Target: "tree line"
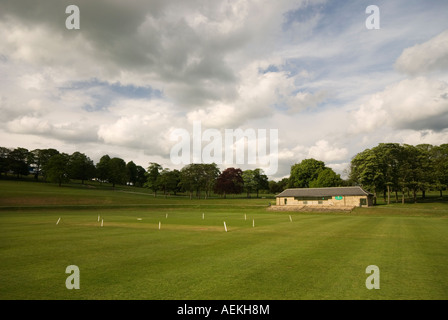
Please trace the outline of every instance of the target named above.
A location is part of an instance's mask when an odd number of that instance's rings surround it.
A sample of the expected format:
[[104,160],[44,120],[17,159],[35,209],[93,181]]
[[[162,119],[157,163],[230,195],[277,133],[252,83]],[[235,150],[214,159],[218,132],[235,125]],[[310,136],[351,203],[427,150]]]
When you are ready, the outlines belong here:
[[391,194],[395,196],[395,202],[399,202],[399,193],[401,196],[401,202],[405,203],[405,194],[412,195],[413,202],[417,202],[417,192],[420,191],[424,199],[426,195],[426,191],[431,190],[436,190],[440,192],[440,197],[442,197],[442,191],[447,189],[448,181],[448,144],[443,144],[439,146],[435,146],[428,144],[420,144],[415,146],[406,144],[402,145],[397,143],[381,143],[375,147],[363,151],[357,154],[351,161],[349,179],[352,181],[361,185],[375,195],[375,199],[379,196],[383,196],[385,202],[390,204]]
[[19,178],[23,176],[34,175],[34,179],[53,182],[61,185],[72,180],[81,180],[82,183],[94,179],[102,183],[106,182],[111,184],[114,189],[116,185],[130,185],[149,188],[153,191],[155,197],[159,191],[166,195],[171,193],[175,195],[179,192],[187,192],[191,198],[204,196],[206,199],[213,192],[224,197],[229,194],[239,194],[246,191],[248,197],[255,191],[258,197],[260,191],[269,189],[268,177],[264,173],[262,169],[244,170],[237,168],[227,168],[222,173],[216,164],[191,164],[184,166],[181,170],[164,168],[160,164],[151,162],[146,169],[136,164],[132,161],[126,162],[117,156],[112,158],[108,155],[103,155],[96,164],[85,154],[78,152],[72,154],[62,153],[55,149],[38,149],[30,151],[24,148],[17,148],[13,149],[0,147],[0,177],[12,174]]
[[279,190],[287,188],[304,188],[350,186],[357,185],[374,194],[374,203],[378,197],[383,197],[385,203],[389,204],[391,200],[391,195],[395,197],[395,202],[405,202],[405,198],[411,198],[413,202],[417,202],[417,192],[421,192],[423,200],[428,190],[435,190],[440,192],[440,197],[444,196],[443,191],[447,189],[448,183],[448,143],[437,146],[426,144],[413,145],[393,143],[381,143],[376,146],[356,154],[351,160],[349,168],[347,169],[348,179],[344,180],[330,168],[326,167],[323,162],[313,159],[307,159],[291,166],[290,178],[285,178],[277,183],[271,183]]
[[391,195],[395,197],[395,202],[405,202],[405,196],[411,197],[415,203],[419,191],[424,199],[428,190],[438,190],[441,197],[448,184],[448,143],[437,146],[427,144],[413,145],[393,143],[381,143],[376,146],[358,153],[353,157],[347,170],[348,179],[343,179],[323,162],[315,159],[305,159],[291,166],[290,176],[277,181],[269,180],[262,169],[244,170],[237,168],[228,168],[221,172],[216,164],[188,164],[180,170],[164,168],[158,163],[151,162],[146,169],[130,161],[126,163],[122,158],[103,155],[96,164],[85,154],[78,152],[71,154],[62,153],[55,149],[38,149],[30,151],[24,148],[10,148],[0,147],[0,177],[12,174],[18,178],[32,174],[36,180],[51,181],[60,185],[73,179],[84,181],[94,179],[102,183],[107,182],[113,186],[126,184],[151,189],[156,197],[158,192],[175,195],[179,192],[188,193],[190,197],[209,197],[212,192],[225,197],[229,194],[240,194],[245,192],[248,198],[252,193],[259,195],[259,191],[267,191],[276,195],[287,188],[307,188],[349,186],[358,185],[371,192],[377,197],[382,196],[387,204],[391,202]]

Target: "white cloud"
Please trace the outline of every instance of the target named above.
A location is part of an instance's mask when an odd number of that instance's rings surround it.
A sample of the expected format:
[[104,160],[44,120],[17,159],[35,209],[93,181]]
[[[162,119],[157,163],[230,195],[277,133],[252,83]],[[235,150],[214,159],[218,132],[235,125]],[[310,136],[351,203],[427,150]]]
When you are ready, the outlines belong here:
[[214,103],[204,108],[198,108],[188,113],[188,118],[190,122],[200,120],[206,125],[210,127],[220,128],[227,127],[237,127],[244,124],[249,119],[264,118],[282,110],[293,115],[308,108],[313,108],[323,101],[326,95],[322,91],[315,94],[305,91],[296,92],[297,88],[296,81],[304,76],[302,73],[295,76],[290,76],[288,72],[284,71],[261,72],[275,63],[281,64],[282,62],[274,59],[256,61],[250,64],[238,74],[238,78],[241,79],[237,89],[237,95],[235,99],[219,103]]
[[366,132],[370,132],[382,126],[390,126],[397,129],[406,129],[423,130],[427,129],[439,131],[448,127],[448,84],[444,81],[425,78],[426,77],[416,77],[418,78],[406,79],[388,87],[383,91],[373,95],[352,114],[354,122],[351,129],[353,133]]
[[347,178],[347,176],[345,174],[347,169],[349,168],[350,164],[349,162],[344,162],[342,163],[330,163],[326,164],[326,166],[331,168],[338,174],[340,174],[343,179]]
[[180,127],[185,123],[174,111],[172,106],[162,100],[142,100],[122,99],[114,102],[109,108],[109,119],[98,126],[97,135],[99,140],[109,145],[125,147],[129,149],[142,150],[145,154],[152,155],[159,155],[163,157],[169,156],[170,149],[173,144],[169,139],[169,134],[173,127]]
[[311,147],[308,152],[308,156],[317,160],[327,162],[331,162],[338,161],[346,159],[348,152],[347,148],[339,148],[334,145],[330,145],[329,141],[323,140],[318,140],[316,144]]
[[351,126],[351,130],[355,133],[371,132],[376,129],[387,121],[388,117],[387,112],[384,108],[384,102],[382,98],[381,94],[375,94],[365,103],[360,106],[357,110],[353,112],[352,116],[354,121]]
[[433,38],[425,42],[405,49],[397,60],[395,66],[398,70],[412,75],[428,73],[435,71],[448,71],[448,29]]
[[9,133],[13,133],[25,135],[34,135],[56,139],[68,142],[89,142],[96,141],[94,127],[90,124],[76,121],[56,122],[52,123],[48,120],[44,118],[40,118],[33,116],[23,116],[10,121],[6,123],[6,129]]
[[419,131],[411,130],[404,130],[392,133],[387,136],[388,141],[401,141],[402,143],[411,145],[426,144],[439,145],[448,143],[448,129],[438,132],[431,130],[423,130]]
[[309,108],[314,108],[326,99],[327,95],[323,90],[314,94],[309,92],[299,92],[296,94],[291,96],[291,94],[288,95],[287,103],[289,107],[287,111],[289,113],[297,113]]
[[11,121],[6,124],[7,129],[11,132],[15,133],[28,134],[49,134],[52,130],[52,126],[47,122],[49,121],[39,119],[39,118],[27,116],[24,116]]

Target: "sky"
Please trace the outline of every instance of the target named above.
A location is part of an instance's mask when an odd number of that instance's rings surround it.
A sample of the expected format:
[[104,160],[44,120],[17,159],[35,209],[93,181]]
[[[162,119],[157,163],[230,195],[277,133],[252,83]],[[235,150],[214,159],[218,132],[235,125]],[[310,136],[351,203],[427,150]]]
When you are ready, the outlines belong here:
[[[150,162],[157,162],[165,168],[179,169],[184,165],[174,162],[170,153],[180,141],[172,136],[179,129],[190,134],[189,144],[193,147],[194,123],[200,123],[201,151],[210,143],[202,135],[208,128],[225,135],[226,130],[254,130],[257,139],[246,142],[267,146],[279,167],[268,175],[274,180],[289,176],[291,166],[307,158],[319,159],[344,177],[351,159],[359,152],[383,142],[440,145],[448,140],[448,0],[349,1],[301,0],[258,1],[152,0],[77,0],[0,0],[0,147],[22,147],[30,150],[52,148],[70,154],[76,151],[84,153],[97,163],[104,154],[130,161],[147,168]],[[257,163],[249,163],[247,157],[243,164],[232,162],[219,164],[220,168],[239,167],[243,169],[266,168],[267,163],[260,156]],[[366,23],[373,13],[365,9],[374,4],[379,8],[379,29],[367,28]],[[65,10],[70,4],[79,7],[79,29],[67,29],[66,20],[73,21],[73,12]],[[277,133],[276,148],[269,144],[272,132]],[[268,139],[263,139],[262,132],[267,132]]]

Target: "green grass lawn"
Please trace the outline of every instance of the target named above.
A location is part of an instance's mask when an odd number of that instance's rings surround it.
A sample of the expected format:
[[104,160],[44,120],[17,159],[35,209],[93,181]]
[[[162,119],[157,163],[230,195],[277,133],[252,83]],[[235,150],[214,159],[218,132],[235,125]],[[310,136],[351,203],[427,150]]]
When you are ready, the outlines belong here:
[[[154,197],[148,194],[115,191],[83,187],[58,187],[50,184],[10,181],[0,181],[0,299],[270,299],[448,299],[448,202],[380,205],[374,208],[359,208],[349,213],[302,213],[272,212],[265,210],[269,199],[195,199]],[[368,265],[377,265],[380,270],[380,290],[368,290],[364,284],[368,275],[365,271]],[[77,265],[80,271],[80,290],[67,290],[65,268],[70,265]],[[226,221],[228,232],[223,229]],[[103,220],[103,228],[97,217]]]

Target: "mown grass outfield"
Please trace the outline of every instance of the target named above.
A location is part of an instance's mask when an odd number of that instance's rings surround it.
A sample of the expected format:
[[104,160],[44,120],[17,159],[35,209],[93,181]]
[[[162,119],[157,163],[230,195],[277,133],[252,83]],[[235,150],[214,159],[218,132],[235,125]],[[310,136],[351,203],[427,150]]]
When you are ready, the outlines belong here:
[[[448,202],[382,205],[370,209],[360,208],[348,213],[306,213],[270,212],[265,209],[270,199],[195,199],[154,197],[130,188],[125,192],[77,186],[65,186],[61,188],[51,184],[11,181],[0,181],[0,299],[271,299],[277,300],[300,299],[448,299]],[[368,265],[377,265],[380,270],[380,290],[368,290],[364,284],[368,275],[365,271]],[[80,290],[67,290],[65,268],[70,265],[77,265],[80,271]],[[227,223],[228,233],[224,231],[223,221]],[[103,228],[97,217],[103,220]]]

